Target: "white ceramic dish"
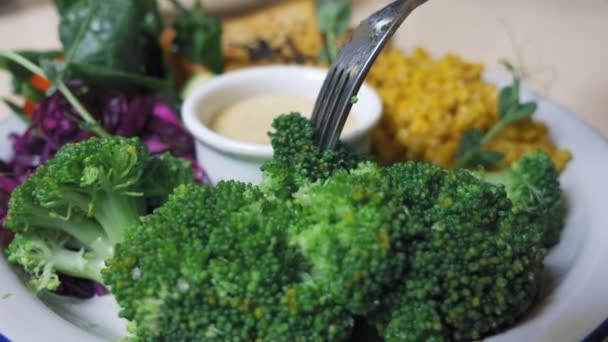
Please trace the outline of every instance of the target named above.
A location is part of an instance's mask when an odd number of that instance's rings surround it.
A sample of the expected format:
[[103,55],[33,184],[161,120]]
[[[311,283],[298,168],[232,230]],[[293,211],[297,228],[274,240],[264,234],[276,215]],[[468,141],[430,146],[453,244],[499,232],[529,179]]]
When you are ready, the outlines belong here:
[[[182,109],[184,124],[196,139],[196,152],[198,161],[203,165],[212,183],[230,179],[257,184],[261,181],[261,164],[272,157],[272,147],[268,145],[253,144],[229,139],[214,132],[205,125],[220,111],[237,100],[257,95],[295,95],[316,98],[326,76],[326,70],[317,68],[297,66],[266,66],[251,68],[214,77],[191,91],[184,102]],[[353,108],[353,113],[357,118],[358,128],[342,136],[345,143],[355,150],[362,152],[368,152],[370,141],[369,136],[373,127],[379,119],[382,111],[381,100],[372,88],[363,83],[358,95],[358,101]]]
[[[605,270],[608,262],[608,212],[606,208],[608,185],[606,178],[608,171],[608,143],[598,134],[567,111],[549,100],[524,91],[525,97],[537,100],[539,104],[538,118],[547,122],[550,126],[556,142],[571,149],[575,157],[561,178],[568,205],[567,224],[560,244],[554,248],[547,260],[545,293],[529,318],[517,326],[488,340],[501,342],[538,341],[577,341],[590,332],[608,316],[608,274]],[[11,294],[10,298],[0,300],[0,333],[15,341],[74,341],[83,342],[112,340],[121,337],[124,332],[124,322],[117,318],[117,309],[111,296],[85,301],[69,300],[53,296],[38,299],[29,292],[4,258],[0,258],[0,298],[7,294]],[[7,134],[24,128],[15,117],[0,123],[0,157],[7,157],[10,151]],[[502,85],[508,79],[493,75],[490,79]]]

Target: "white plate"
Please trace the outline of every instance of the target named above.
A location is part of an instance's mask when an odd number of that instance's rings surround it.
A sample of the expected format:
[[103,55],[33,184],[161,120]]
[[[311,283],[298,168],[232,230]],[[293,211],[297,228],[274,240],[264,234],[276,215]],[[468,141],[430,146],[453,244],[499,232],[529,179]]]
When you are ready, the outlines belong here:
[[[608,211],[606,207],[608,191],[606,179],[608,172],[608,144],[604,138],[567,111],[549,100],[524,89],[524,98],[536,100],[539,104],[538,118],[548,123],[556,143],[572,150],[575,156],[561,179],[568,205],[566,224],[561,243],[553,249],[546,261],[546,284],[543,298],[527,319],[519,325],[489,340],[498,341],[578,341],[591,331],[608,316],[608,291],[606,266],[608,262]],[[125,322],[117,318],[117,307],[111,296],[89,300],[71,300],[51,295],[38,299],[29,292],[12,268],[7,265],[5,259],[0,257],[0,298],[7,294],[11,294],[10,298],[0,300],[0,333],[15,341],[105,341],[120,338],[125,330]],[[0,124],[0,157],[6,158],[10,152],[10,145],[7,138],[9,132],[23,130],[23,125],[15,118],[11,118]],[[488,79],[501,86],[509,80],[499,75],[489,75]]]

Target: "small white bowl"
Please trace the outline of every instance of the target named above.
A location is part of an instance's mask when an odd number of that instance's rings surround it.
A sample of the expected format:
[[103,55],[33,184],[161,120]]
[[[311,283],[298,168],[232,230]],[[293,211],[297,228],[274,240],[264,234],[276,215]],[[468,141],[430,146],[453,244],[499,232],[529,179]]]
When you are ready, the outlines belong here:
[[[259,95],[298,95],[316,98],[327,73],[325,69],[300,66],[265,66],[246,69],[217,76],[191,91],[184,101],[182,108],[183,119],[186,127],[196,139],[196,151],[197,159],[206,171],[213,185],[222,180],[236,180],[256,184],[261,182],[261,165],[272,157],[272,147],[268,145],[248,143],[230,139],[212,131],[207,125],[218,112],[236,101]],[[359,101],[354,105],[352,115],[356,115],[358,127],[350,132],[343,134],[342,139],[350,147],[360,152],[369,152],[371,130],[379,120],[382,110],[381,100],[372,88],[364,83],[358,95]]]

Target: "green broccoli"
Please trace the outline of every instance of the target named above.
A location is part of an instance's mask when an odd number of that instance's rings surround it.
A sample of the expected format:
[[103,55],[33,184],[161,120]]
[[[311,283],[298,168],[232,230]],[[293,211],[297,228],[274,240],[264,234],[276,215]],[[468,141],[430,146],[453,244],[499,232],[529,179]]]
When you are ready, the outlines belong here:
[[408,267],[399,285],[382,299],[386,306],[369,318],[379,322],[387,341],[417,341],[421,337],[430,340],[468,340],[481,338],[515,322],[530,308],[539,288],[543,263],[546,251],[542,242],[542,232],[529,228],[526,222],[512,212],[512,205],[503,188],[483,181],[469,170],[448,171],[437,185],[437,191],[430,207],[419,210],[421,222],[425,222],[426,231],[418,230],[418,238],[405,243],[409,254]]
[[525,216],[525,219],[542,231],[544,243],[547,248],[554,246],[559,240],[564,223],[562,209],[561,187],[558,179],[559,175],[553,162],[547,154],[542,151],[532,155],[525,156],[508,169],[501,172],[493,172],[482,174],[482,178],[492,183],[504,185],[508,196],[513,204],[513,211],[518,215]]
[[[448,171],[431,164],[409,162],[383,168],[348,153],[345,149],[321,152],[314,146],[314,132],[308,121],[295,113],[277,118],[271,138],[276,156],[263,166],[264,180],[260,187],[236,182],[222,182],[216,187],[186,185],[178,187],[164,205],[135,225],[129,227],[101,275],[122,308],[121,316],[131,321],[130,331],[134,340],[299,341],[345,341],[354,329],[354,315],[376,325],[386,341],[451,341],[480,339],[515,323],[529,310],[539,290],[546,250],[558,237],[563,223],[559,206],[561,194],[555,169],[546,154],[528,155],[503,174],[458,170]],[[98,260],[92,257],[79,264],[81,273]],[[37,249],[37,254],[46,254],[48,249]]]
[[38,168],[36,172],[12,193],[5,227],[17,233],[17,238],[12,242],[7,251],[9,261],[22,265],[30,274],[35,290],[55,290],[59,284],[57,272],[97,281],[101,280],[100,271],[103,267],[103,260],[113,255],[114,245],[122,240],[125,229],[138,223],[140,216],[149,212],[150,208],[162,204],[175,186],[193,181],[193,173],[188,162],[167,154],[157,158],[150,155],[145,146],[135,138],[92,138],[83,142],[66,145],[50,160]]
[[232,181],[219,183],[215,189],[205,186],[180,186],[166,204],[144,219],[142,223],[129,229],[123,242],[117,245],[115,256],[107,262],[108,268],[103,271],[104,280],[122,308],[121,315],[133,322],[130,330],[135,340],[200,341],[322,341],[343,340],[349,335],[353,322],[347,311],[334,303],[308,275],[311,270],[296,250],[288,245],[286,227],[292,219],[293,212],[281,202],[268,200],[257,187]]
[[414,301],[411,303],[402,303],[392,312],[392,316],[383,333],[385,337],[386,341],[414,341],[437,342],[448,341],[447,332],[444,327],[442,317],[437,310],[438,304],[432,301],[425,302],[419,301]]
[[312,276],[315,281],[321,284],[337,303],[342,304],[354,313],[363,314],[373,309],[384,289],[400,277],[403,269],[406,265],[406,248],[402,244],[408,227],[412,218],[404,209],[399,196],[385,179],[384,173],[375,163],[363,163],[352,171],[340,170],[326,180],[304,186],[294,194],[293,206],[299,213],[290,226],[290,243],[296,247],[313,267]]
[[297,113],[292,113],[287,115],[283,115],[274,120],[273,125],[274,131],[269,133],[274,153],[273,158],[262,166],[263,178],[261,187],[265,193],[281,199],[287,199],[302,186],[321,179],[326,179],[338,170],[348,170],[354,168],[363,159],[349,152],[342,144],[333,150],[321,151],[316,147],[314,140],[314,129],[308,120]]

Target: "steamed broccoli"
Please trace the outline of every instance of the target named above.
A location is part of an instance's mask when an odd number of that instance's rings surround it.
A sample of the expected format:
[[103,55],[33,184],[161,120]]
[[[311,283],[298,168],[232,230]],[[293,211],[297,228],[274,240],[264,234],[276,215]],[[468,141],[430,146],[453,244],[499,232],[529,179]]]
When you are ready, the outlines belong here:
[[363,314],[374,308],[385,287],[398,280],[406,264],[406,248],[401,244],[408,229],[412,218],[403,208],[399,196],[385,179],[383,171],[374,163],[364,163],[352,171],[339,170],[329,179],[304,186],[294,194],[294,207],[299,213],[290,226],[290,243],[298,248],[307,262],[313,266],[312,278],[323,286],[336,302],[342,304],[354,313]]
[[431,164],[409,162],[384,168],[348,154],[343,148],[322,153],[314,146],[312,126],[296,113],[276,119],[271,137],[276,156],[263,166],[264,180],[260,187],[234,182],[222,182],[215,188],[204,186],[180,186],[161,208],[128,229],[102,276],[122,308],[121,315],[131,321],[134,340],[310,341],[346,341],[353,328],[355,315],[375,325],[387,341],[447,341],[480,339],[515,323],[529,310],[538,292],[546,249],[558,238],[562,223],[559,184],[554,166],[545,154],[529,155],[502,174],[455,170],[449,171]]
[[266,193],[282,199],[287,199],[302,186],[321,179],[326,179],[338,170],[348,170],[353,168],[363,159],[351,153],[341,145],[332,150],[320,151],[314,143],[314,129],[308,120],[297,113],[286,114],[275,119],[272,126],[274,131],[269,133],[273,149],[273,159],[267,162],[262,166],[263,174],[263,179],[261,187]]
[[411,302],[401,302],[391,313],[391,318],[384,331],[385,341],[408,341],[443,342],[449,340],[446,329],[445,330],[442,318],[437,309],[438,307],[437,303],[430,301],[425,302],[423,301],[415,300]]
[[173,188],[180,184],[193,182],[193,174],[189,163],[168,154],[156,158],[149,154],[145,146],[136,138],[93,138],[83,142],[66,145],[51,160],[39,167],[33,175],[14,191],[11,197],[5,227],[17,233],[16,239],[12,242],[7,251],[9,261],[22,265],[32,276],[31,281],[37,291],[45,289],[54,290],[59,286],[58,273],[99,281],[104,259],[112,255],[115,244],[121,242],[126,228],[139,222],[139,217],[149,212],[151,207],[161,205]]
[[258,188],[237,182],[221,182],[215,189],[205,186],[185,186],[178,188],[165,205],[143,220],[142,224],[129,229],[125,239],[117,248],[114,258],[108,261],[108,267],[103,273],[106,282],[122,307],[121,315],[133,322],[131,330],[136,340],[199,341],[325,341],[342,340],[347,337],[352,326],[352,320],[347,311],[329,300],[320,287],[308,276],[309,268],[295,249],[289,247],[285,228],[292,218],[290,210],[278,202],[266,200]]
[[517,321],[531,306],[539,288],[543,263],[546,252],[542,242],[542,233],[514,214],[511,209],[512,205],[503,188],[483,181],[469,170],[448,171],[437,185],[437,191],[430,202],[432,206],[418,210],[427,229],[419,233],[418,238],[405,244],[409,252],[408,267],[399,285],[382,299],[386,306],[374,314],[371,318],[380,322],[387,341],[417,341],[422,337],[429,340],[465,340],[478,339]]
[[550,248],[558,242],[564,224],[561,203],[561,189],[556,168],[549,156],[543,152],[537,152],[536,154],[524,156],[507,170],[482,174],[482,178],[491,183],[504,185],[508,196],[513,205],[513,212],[540,229],[543,236],[545,247]]

